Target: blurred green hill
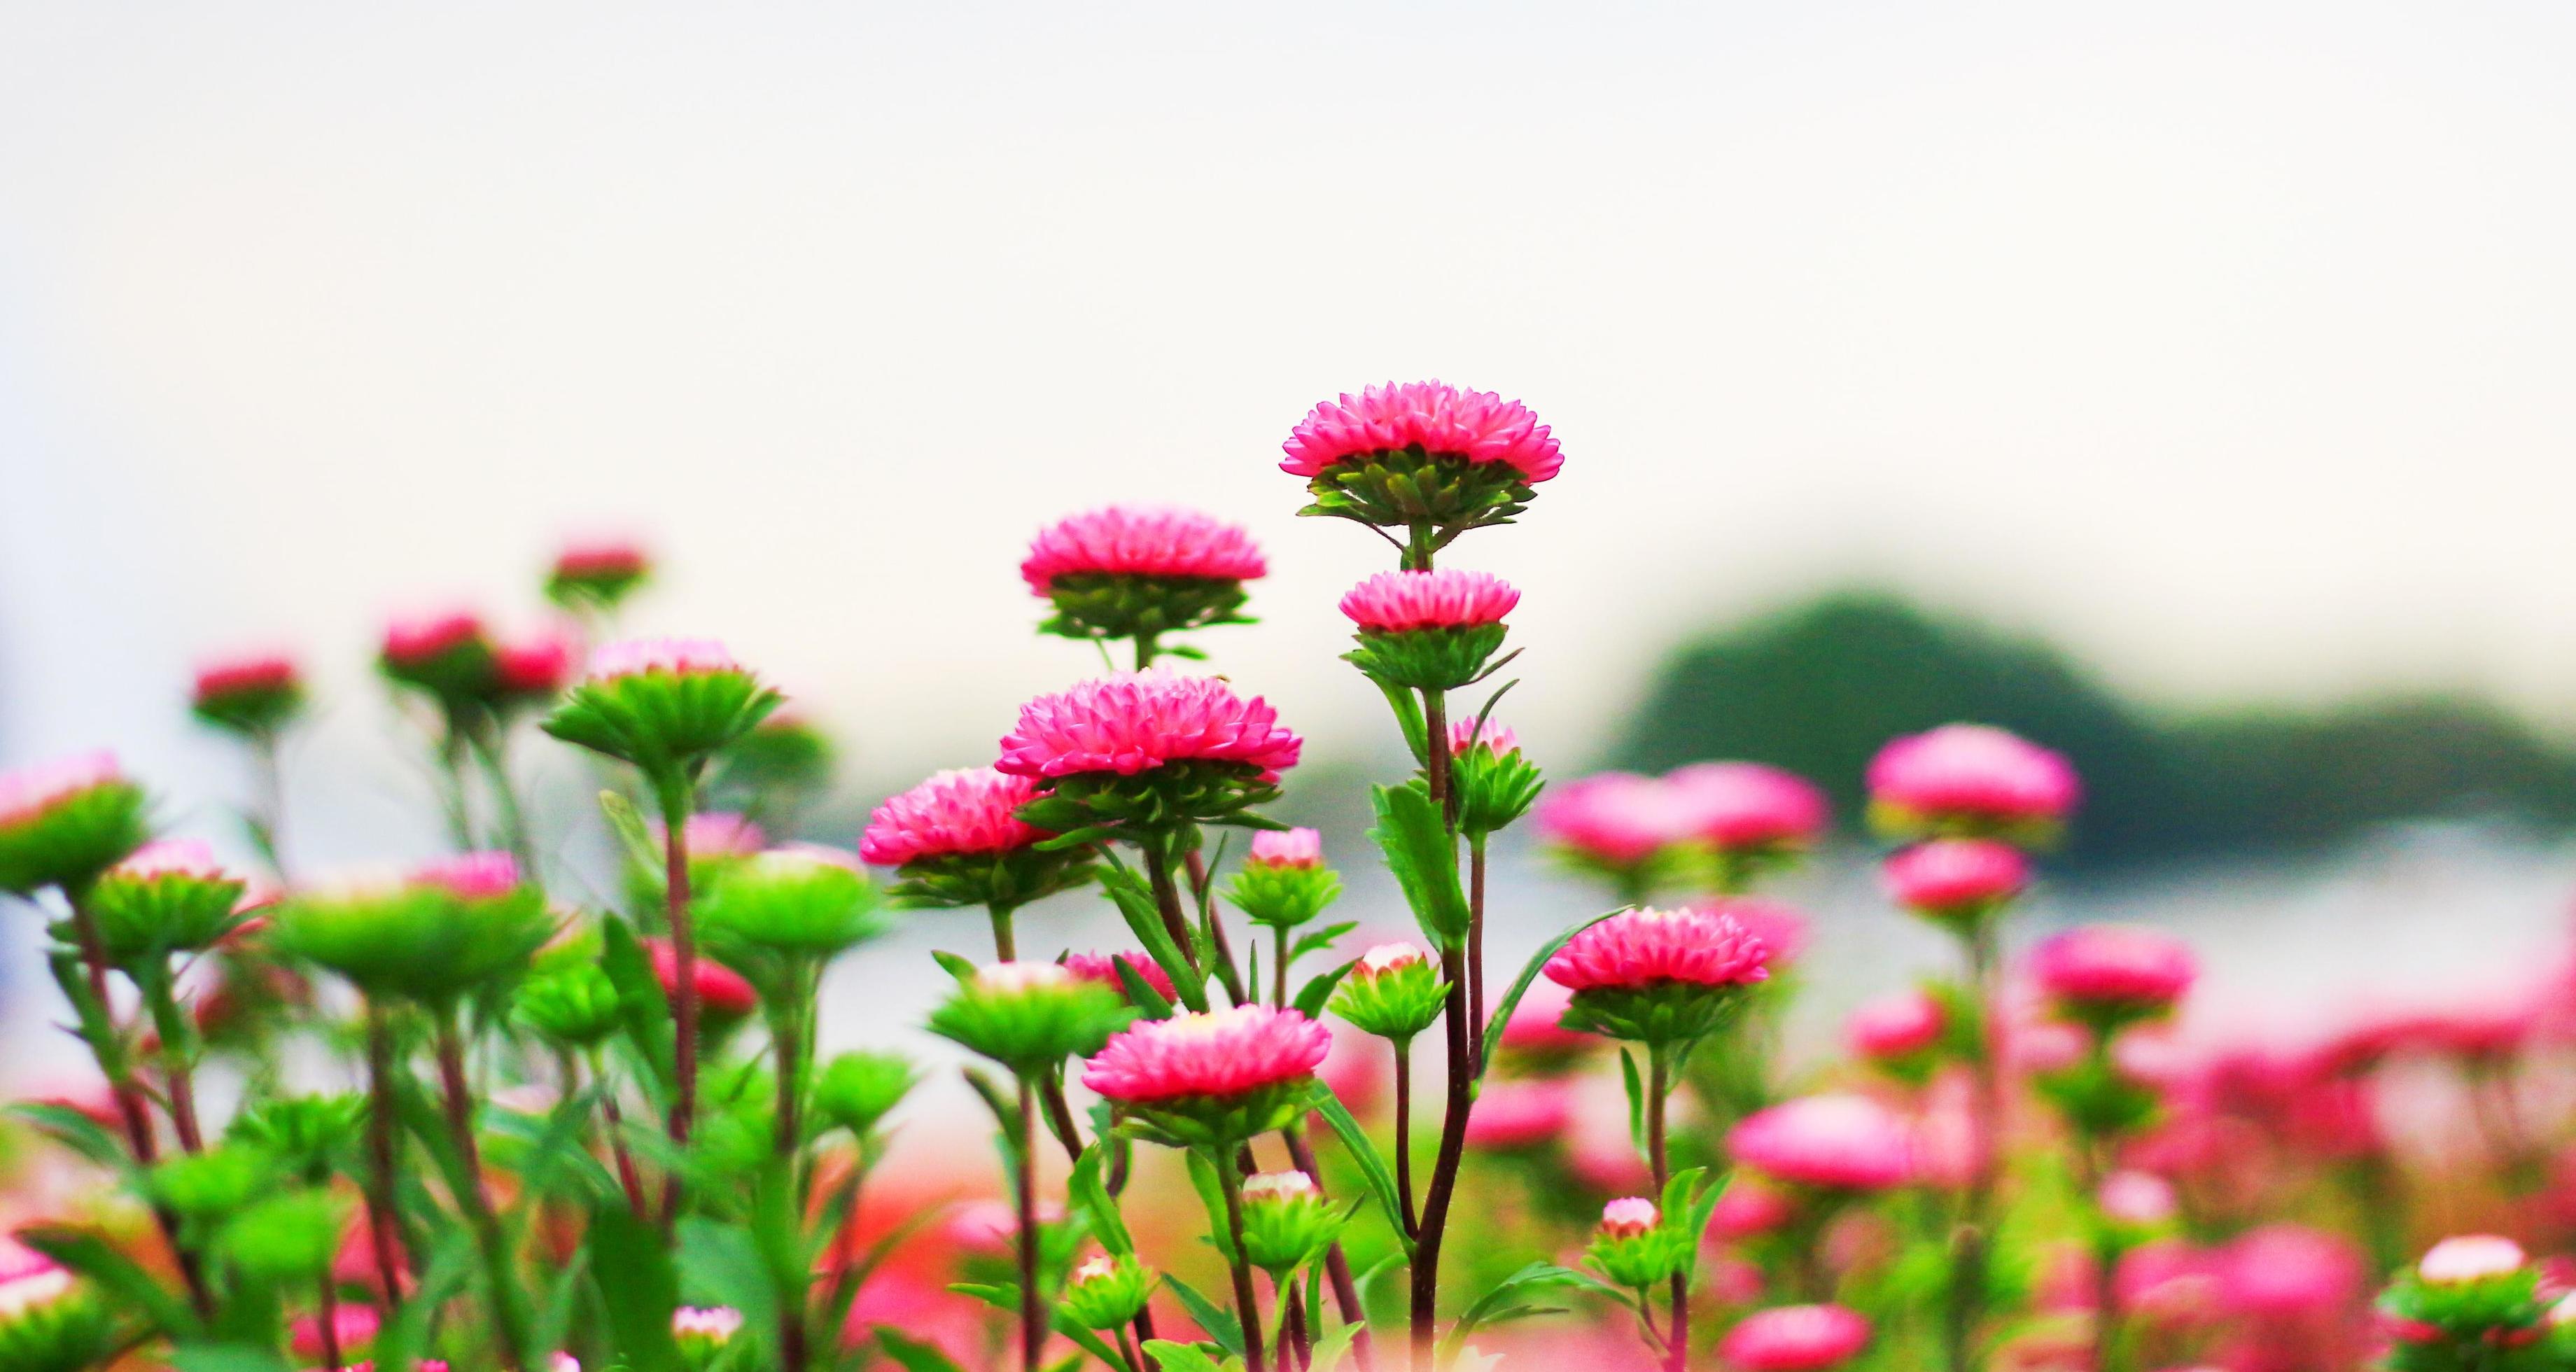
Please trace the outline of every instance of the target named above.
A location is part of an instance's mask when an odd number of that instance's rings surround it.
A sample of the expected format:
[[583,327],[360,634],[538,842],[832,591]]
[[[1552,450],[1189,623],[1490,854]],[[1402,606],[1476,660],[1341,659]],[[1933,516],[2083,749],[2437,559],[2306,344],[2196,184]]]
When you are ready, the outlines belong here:
[[2084,777],[2088,797],[2063,857],[2071,865],[2099,868],[2216,857],[2277,857],[2325,849],[2387,821],[2472,814],[2557,830],[2576,827],[2576,750],[2486,700],[2433,694],[2360,699],[2317,710],[2264,706],[2204,712],[2165,711],[2115,693],[2052,644],[1928,610],[1891,593],[1837,591],[1682,646],[1667,659],[1623,734],[1610,765],[1654,772],[1699,759],[1740,758],[1778,764],[1826,786],[1847,824],[1857,820],[1865,765],[1888,737],[1959,719],[1999,724],[2069,754]]

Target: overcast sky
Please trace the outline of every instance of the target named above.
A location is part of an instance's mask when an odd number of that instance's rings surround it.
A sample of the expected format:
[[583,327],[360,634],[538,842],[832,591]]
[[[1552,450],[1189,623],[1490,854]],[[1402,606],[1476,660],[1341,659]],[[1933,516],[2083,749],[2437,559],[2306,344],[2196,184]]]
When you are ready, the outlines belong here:
[[1034,640],[1014,558],[1046,517],[1118,497],[1192,501],[1251,524],[1274,556],[1258,628],[1208,636],[1228,669],[1329,745],[1381,734],[1331,601],[1385,551],[1353,527],[1302,521],[1276,445],[1313,400],[1372,381],[1433,376],[1525,397],[1569,454],[1524,523],[1455,550],[1525,587],[1520,721],[1549,753],[1581,755],[1681,617],[1748,608],[1824,579],[1879,575],[2064,636],[2137,687],[2180,697],[2470,681],[2561,719],[2576,681],[2576,176],[2576,8],[2561,4],[2230,4],[1346,5],[6,5],[0,24],[0,761],[112,742],[186,791],[221,776],[174,706],[192,657],[241,639],[304,644],[342,697],[327,765],[362,772],[375,710],[360,664],[386,610],[457,596],[523,614],[535,565],[562,530],[627,525],[652,534],[673,567],[650,624],[723,635],[892,768],[984,760],[1017,701],[1085,670],[1083,650]]

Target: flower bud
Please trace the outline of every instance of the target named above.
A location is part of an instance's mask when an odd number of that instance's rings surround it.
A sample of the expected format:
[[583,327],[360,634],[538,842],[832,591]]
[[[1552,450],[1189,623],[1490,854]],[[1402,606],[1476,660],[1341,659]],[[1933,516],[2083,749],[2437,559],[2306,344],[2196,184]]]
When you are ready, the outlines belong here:
[[1347,1213],[1327,1199],[1311,1177],[1300,1171],[1255,1174],[1242,1180],[1243,1254],[1246,1260],[1278,1277],[1320,1255],[1339,1233]]
[[1679,1271],[1687,1248],[1679,1233],[1664,1228],[1656,1202],[1643,1197],[1624,1197],[1607,1202],[1588,1249],[1586,1259],[1612,1283],[1633,1289],[1661,1285]]
[[87,902],[109,962],[121,968],[138,971],[160,966],[173,954],[203,952],[234,928],[246,883],[225,873],[204,843],[188,840],[165,840],[145,845],[103,873],[91,887]]
[[2381,1298],[2380,1311],[2408,1335],[2401,1343],[2468,1356],[2440,1366],[2475,1366],[2485,1362],[2484,1354],[2496,1346],[2526,1343],[2543,1335],[2551,1311],[2541,1292],[2541,1274],[2517,1243],[2495,1235],[2470,1235],[2447,1238],[2434,1245],[2411,1272],[2403,1273]]
[[1372,947],[1358,959],[1333,996],[1332,1010],[1363,1032],[1404,1043],[1427,1028],[1441,1015],[1449,988],[1425,952],[1413,943],[1399,942]]
[[1256,923],[1275,928],[1292,928],[1312,920],[1337,899],[1341,889],[1337,874],[1322,863],[1320,835],[1313,829],[1256,832],[1249,853],[1227,888],[1226,898]]
[[1518,604],[1519,592],[1489,573],[1446,568],[1433,571],[1382,572],[1363,581],[1344,596],[1340,608],[1358,627],[1358,646],[1344,658],[1384,685],[1435,691],[1458,689],[1480,678],[1509,632],[1502,619]]
[[662,785],[678,785],[690,768],[749,731],[782,702],[782,697],[737,663],[722,645],[708,640],[652,639],[611,643],[594,653],[587,676],[543,724],[546,731],[568,742],[631,763]]
[[227,1257],[255,1280],[280,1284],[326,1273],[337,1251],[351,1212],[347,1202],[323,1189],[294,1190],[252,1203],[224,1224],[220,1244]]
[[1062,1311],[1085,1328],[1104,1331],[1125,1327],[1144,1309],[1157,1277],[1132,1256],[1112,1256],[1104,1253],[1091,1255],[1074,1269],[1058,1297]]
[[355,885],[293,896],[278,907],[271,927],[279,949],[338,973],[367,994],[443,1006],[466,993],[519,975],[554,930],[554,918],[537,888],[520,883],[514,862],[505,854],[470,854],[425,867],[406,882]]
[[826,959],[883,930],[887,924],[879,909],[879,892],[851,856],[819,847],[790,847],[764,852],[729,869],[698,906],[699,929],[712,950],[734,962],[734,953],[775,954],[797,960]]
[[622,998],[606,972],[596,964],[584,962],[542,972],[524,981],[516,992],[512,1010],[517,1020],[553,1044],[574,1049],[585,1049],[604,1041],[620,1027],[623,1009]]
[[695,1308],[681,1307],[672,1313],[672,1332],[685,1364],[695,1372],[702,1372],[716,1365],[735,1342],[743,1323],[743,1313],[732,1307]]
[[[702,953],[693,961],[692,978],[700,1011],[702,1034],[713,1037],[728,1031],[758,1008],[759,996],[752,984],[738,973]],[[657,980],[667,1002],[677,1002],[680,984],[678,952],[669,939],[651,938],[643,942]]]
[[153,1167],[146,1180],[151,1195],[179,1217],[192,1233],[209,1234],[275,1185],[283,1169],[278,1159],[263,1149],[244,1142],[228,1142],[203,1152],[167,1158]]
[[110,1353],[113,1330],[110,1313],[91,1288],[48,1259],[40,1265],[0,1280],[0,1368],[23,1369],[27,1372],[72,1372],[101,1365]]
[[0,892],[24,897],[46,886],[79,889],[141,846],[147,837],[144,792],[123,777],[112,754],[99,751],[0,774]]
[[379,672],[394,685],[426,695],[450,713],[476,705],[489,694],[494,678],[494,648],[480,617],[469,611],[453,610],[394,619],[385,628],[377,661]]
[[957,992],[929,1017],[929,1030],[1025,1075],[1048,1071],[1067,1057],[1092,1055],[1136,1014],[1116,992],[1080,978],[1059,964],[1034,962],[1001,962],[987,965],[961,983]]
[[900,1055],[886,1052],[854,1051],[839,1054],[826,1064],[814,1085],[814,1106],[819,1116],[864,1138],[909,1092],[920,1078],[912,1063]]
[[1471,837],[1490,835],[1518,821],[1533,806],[1545,785],[1541,770],[1525,758],[1513,729],[1489,721],[1480,729],[1473,718],[1453,721],[1450,732],[1453,787],[1459,799],[1459,828]]
[[649,579],[652,570],[648,555],[640,545],[626,539],[595,539],[569,543],[559,552],[548,572],[543,592],[549,600],[567,609],[610,611]]
[[302,712],[306,699],[306,689],[294,660],[282,654],[253,654],[208,662],[197,671],[191,699],[192,713],[204,724],[247,738],[273,736]]
[[226,1140],[237,1140],[275,1158],[288,1170],[315,1182],[327,1177],[337,1155],[357,1137],[364,1120],[365,1100],[354,1093],[282,1097],[245,1105],[226,1128]]

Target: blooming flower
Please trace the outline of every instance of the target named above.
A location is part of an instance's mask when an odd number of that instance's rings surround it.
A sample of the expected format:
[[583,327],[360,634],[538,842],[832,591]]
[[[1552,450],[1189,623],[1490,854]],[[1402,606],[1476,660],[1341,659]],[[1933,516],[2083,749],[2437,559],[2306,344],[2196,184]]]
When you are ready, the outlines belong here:
[[1178,991],[1169,974],[1149,955],[1141,951],[1104,954],[1071,953],[1066,956],[1063,965],[1077,978],[1102,985],[1125,994],[1124,985],[1112,964],[1123,964],[1168,1002],[1178,1001]]
[[1245,702],[1223,680],[1159,670],[1115,674],[1035,698],[1022,706],[1016,727],[1001,740],[1000,771],[1026,777],[1058,777],[1099,771],[1131,776],[1173,762],[1199,760],[1247,764],[1270,776],[1297,763],[1302,740],[1277,723],[1275,711],[1259,696]]
[[74,886],[86,882],[132,852],[148,838],[143,793],[123,776],[113,755],[102,751],[64,758],[0,774],[0,891],[24,895],[49,885]]
[[1687,800],[1659,779],[1626,772],[1607,772],[1551,787],[1538,807],[1537,821],[1545,837],[1578,856],[1613,866],[1634,866],[1655,857],[1661,850],[1690,836],[1693,822]]
[[1321,834],[1312,828],[1292,828],[1279,831],[1259,831],[1252,837],[1247,861],[1278,867],[1312,868],[1322,865]]
[[2053,823],[2065,819],[2080,799],[2080,783],[2066,758],[1992,725],[1952,724],[1890,742],[1870,764],[1866,779],[1873,803],[1926,820],[1962,819],[2002,824]]
[[1404,570],[1378,573],[1358,583],[1341,598],[1340,610],[1364,631],[1386,633],[1445,628],[1462,628],[1500,623],[1519,602],[1520,592],[1499,578],[1485,572],[1444,568],[1436,570]]
[[1577,992],[1601,988],[1641,989],[1663,982],[1677,982],[1706,987],[1735,987],[1767,979],[1766,950],[1721,905],[1683,910],[1633,909],[1585,928],[1549,959],[1543,970],[1550,980]]
[[1515,468],[1524,482],[1535,483],[1553,478],[1563,462],[1557,441],[1526,407],[1489,392],[1469,391],[1434,381],[1369,387],[1355,397],[1349,394],[1315,406],[1284,444],[1283,470],[1301,477],[1315,477],[1334,464],[1369,455],[1418,448],[1428,455],[1456,457],[1475,463],[1504,462]]
[[672,1330],[675,1336],[703,1339],[719,1345],[729,1341],[741,1328],[744,1318],[740,1311],[731,1307],[700,1308],[682,1307],[673,1311]]
[[1653,1230],[1660,1224],[1660,1214],[1656,1203],[1649,1198],[1631,1196],[1614,1199],[1606,1203],[1595,1231],[1596,1236],[1607,1238],[1630,1238],[1640,1236]]
[[1574,994],[1571,989],[1544,978],[1532,982],[1500,1034],[1500,1044],[1506,1052],[1553,1062],[1563,1057],[1584,1052],[1598,1045],[1597,1037],[1563,1026],[1562,1021]]
[[1918,989],[1896,993],[1867,1003],[1855,1010],[1845,1022],[1845,1039],[1855,1053],[1863,1057],[1880,1060],[1907,1058],[1923,1052],[1938,1043],[1945,1031],[1947,1015],[1939,1000]]
[[145,845],[109,869],[109,875],[136,880],[149,880],[157,877],[176,875],[208,881],[225,880],[227,875],[208,843],[193,839],[161,839]]
[[1726,915],[1764,947],[1768,968],[1785,969],[1806,948],[1812,932],[1806,915],[1786,903],[1755,897],[1729,897],[1695,907]]
[[117,783],[123,779],[116,757],[104,750],[75,755],[0,774],[0,829],[11,828],[34,821],[72,798],[99,786]]
[[1847,1094],[1825,1094],[1794,1099],[1758,1112],[1739,1122],[1729,1134],[1729,1149],[1739,1164],[1786,1183],[1839,1191],[1879,1190],[1905,1183],[1911,1172],[1912,1143],[1902,1120],[1870,1098]]
[[1487,720],[1482,725],[1474,718],[1451,720],[1449,741],[1453,754],[1465,754],[1480,743],[1497,755],[1509,754],[1520,746],[1514,729],[1495,721]]
[[1890,855],[1881,871],[1889,896],[1905,908],[1936,918],[1978,911],[2019,894],[2028,883],[2030,865],[2019,849],[1998,840],[1979,838],[1942,838],[1915,844]]
[[[694,960],[693,971],[698,1003],[706,1016],[722,1023],[750,1014],[758,1005],[757,993],[745,977],[702,954]],[[644,940],[657,979],[666,997],[677,998],[679,987],[677,951],[667,939],[653,938]]]
[[386,623],[379,655],[388,666],[398,669],[416,668],[457,650],[485,643],[485,630],[480,617],[471,611],[455,609],[398,617]]
[[[376,1337],[381,1325],[381,1316],[373,1306],[345,1302],[335,1307],[332,1328],[340,1351],[345,1355],[361,1351]],[[291,1350],[300,1357],[316,1358],[324,1352],[321,1324],[317,1318],[307,1316],[294,1321],[289,1332]]]
[[206,661],[197,669],[191,699],[191,710],[204,722],[247,735],[273,730],[285,723],[302,705],[305,687],[294,659],[281,651],[250,652]]
[[516,859],[509,852],[485,851],[467,853],[432,861],[413,870],[412,880],[439,888],[463,900],[487,899],[510,894],[521,885]]
[[1116,504],[1066,518],[1039,532],[1019,570],[1034,595],[1050,596],[1059,577],[1087,574],[1238,581],[1258,579],[1267,573],[1263,555],[1244,529],[1196,511],[1175,507],[1135,504]]
[[1841,1305],[1817,1304],[1778,1307],[1754,1312],[1735,1325],[1721,1340],[1717,1349],[1722,1362],[1739,1372],[1814,1372],[1839,1366],[1858,1356],[1870,1341],[1871,1327],[1864,1317]]
[[2135,1170],[2122,1170],[2106,1178],[2097,1192],[2096,1201],[2104,1215],[2119,1222],[2140,1226],[2161,1225],[2173,1216],[2177,1202],[2175,1190],[2170,1182],[2154,1174]]
[[1713,1237],[1726,1240],[1739,1240],[1775,1231],[1795,1216],[1796,1208],[1791,1199],[1776,1188],[1750,1176],[1731,1178],[1711,1211],[1709,1232]]
[[2455,1284],[2473,1282],[2520,1271],[2529,1260],[2521,1247],[2510,1239],[2492,1235],[2468,1235],[2448,1237],[2435,1244],[2418,1263],[2418,1275],[2429,1284]]
[[496,687],[503,696],[524,699],[544,699],[562,690],[571,679],[575,649],[573,642],[561,632],[545,631],[522,639],[497,643],[492,651]]
[[1572,1123],[1576,1100],[1574,1088],[1567,1081],[1502,1079],[1484,1085],[1466,1125],[1466,1144],[1472,1149],[1509,1152],[1545,1146],[1564,1138]]
[[1665,778],[1667,786],[1678,792],[1693,836],[1723,851],[1808,846],[1821,837],[1831,813],[1823,792],[1801,777],[1777,768],[1749,762],[1713,762],[1680,767]]
[[722,643],[706,638],[657,637],[622,640],[603,645],[593,652],[586,671],[591,681],[607,681],[630,676],[658,673],[677,675],[719,672],[739,672],[744,670]]
[[1084,1086],[1113,1101],[1151,1103],[1187,1097],[1226,1097],[1310,1077],[1329,1049],[1330,1035],[1324,1027],[1296,1011],[1245,1005],[1203,1013],[1184,1013],[1168,1019],[1138,1022],[1114,1036],[1089,1062],[1083,1076]]
[[2368,1272],[2367,1261],[2351,1242],[2340,1236],[2294,1224],[2279,1223],[2259,1227],[2237,1237],[2226,1248],[2218,1268],[2222,1298],[2229,1309],[2240,1314],[2271,1319],[2293,1319],[2345,1312],[2359,1297]]
[[1048,837],[1046,833],[1017,819],[1017,810],[1040,792],[1035,780],[988,768],[944,770],[879,805],[872,813],[858,850],[865,860],[876,865],[899,865],[925,858],[1013,851]]
[[2196,974],[2196,960],[2187,945],[2155,931],[2119,925],[2096,925],[2066,931],[2045,941],[2031,955],[2030,970],[2044,993],[2067,1007],[2159,1010],[2168,1007],[2189,987]]

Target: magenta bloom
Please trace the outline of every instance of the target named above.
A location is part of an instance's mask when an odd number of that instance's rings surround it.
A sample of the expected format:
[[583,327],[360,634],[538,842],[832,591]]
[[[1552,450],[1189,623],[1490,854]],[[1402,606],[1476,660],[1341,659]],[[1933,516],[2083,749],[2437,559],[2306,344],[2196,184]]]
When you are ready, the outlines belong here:
[[1169,1002],[1178,1001],[1177,989],[1170,976],[1151,956],[1140,950],[1105,954],[1070,953],[1065,957],[1062,965],[1078,979],[1102,985],[1125,995],[1125,987],[1112,964],[1122,964]]
[[277,652],[261,652],[206,661],[196,672],[193,699],[200,703],[227,696],[249,693],[281,693],[300,689],[301,681],[296,663],[289,655]]
[[[695,993],[703,1012],[721,1022],[746,1016],[759,1006],[757,993],[751,984],[738,973],[703,955],[693,961]],[[677,951],[667,939],[651,938],[643,940],[658,982],[666,997],[677,1000],[680,985]]]
[[1283,831],[1258,831],[1251,839],[1248,860],[1272,866],[1310,869],[1322,866],[1321,840],[1319,831],[1311,828],[1293,828]]
[[397,668],[425,664],[453,651],[483,642],[486,634],[481,619],[471,611],[453,610],[422,615],[401,617],[387,623],[380,652],[384,661]]
[[1545,837],[1579,856],[1612,866],[1631,866],[1648,861],[1667,846],[1689,838],[1693,822],[1687,801],[1661,780],[1632,773],[1609,771],[1548,788],[1535,815]]
[[123,777],[114,754],[103,750],[61,758],[0,774],[0,829],[15,826],[35,819],[67,801],[98,786],[121,782]]
[[1795,1217],[1796,1207],[1791,1199],[1773,1187],[1751,1177],[1740,1177],[1729,1181],[1711,1212],[1709,1235],[1722,1240],[1737,1241],[1776,1231]]
[[160,839],[145,845],[108,870],[111,876],[140,880],[175,875],[210,881],[227,880],[227,875],[208,844],[199,839]]
[[1823,1094],[1794,1099],[1763,1110],[1739,1122],[1729,1134],[1729,1149],[1738,1163],[1784,1183],[1845,1192],[1879,1190],[1903,1184],[1912,1173],[1912,1147],[1908,1129],[1899,1117],[1868,1097],[1848,1094]]
[[1148,1103],[1184,1098],[1233,1096],[1310,1077],[1331,1046],[1329,1030],[1298,1012],[1257,1005],[1245,1005],[1203,1013],[1185,1013],[1163,1020],[1138,1022],[1116,1034],[1088,1063],[1083,1078],[1084,1086],[1113,1101]]
[[1474,463],[1504,462],[1517,469],[1523,481],[1534,484],[1554,477],[1563,462],[1557,441],[1526,407],[1489,392],[1473,392],[1434,381],[1379,386],[1316,405],[1285,442],[1282,470],[1309,479],[1347,459],[1419,447],[1427,455],[1458,457]]
[[2029,862],[2019,849],[1998,840],[1975,838],[1932,839],[1897,851],[1886,860],[1881,874],[1891,898],[1908,909],[1935,918],[1980,911],[2018,895],[2029,883]]
[[1614,1199],[1606,1203],[1595,1231],[1596,1238],[1609,1239],[1637,1238],[1655,1230],[1660,1225],[1660,1213],[1656,1202],[1648,1198],[1631,1196]]
[[586,671],[590,680],[601,681],[655,673],[682,675],[702,673],[737,673],[744,670],[722,643],[712,639],[661,637],[622,640],[604,645],[593,652]]
[[2349,1240],[2334,1234],[2294,1224],[2278,1223],[2260,1227],[2236,1237],[2226,1248],[2218,1266],[2224,1304],[2238,1314],[2278,1320],[2291,1320],[2346,1313],[2360,1299],[2368,1274],[2367,1260]]
[[508,851],[471,852],[426,863],[414,870],[411,879],[423,885],[438,887],[463,900],[489,899],[510,894],[521,885],[516,859]]
[[1199,760],[1247,764],[1269,778],[1297,763],[1303,740],[1277,723],[1276,712],[1259,696],[1245,702],[1220,678],[1184,676],[1163,668],[1084,681],[1062,692],[1040,696],[1022,705],[1017,726],[1001,740],[999,770],[1019,776],[1053,778],[1098,771],[1131,776],[1173,762]]
[[2445,1238],[2428,1250],[2418,1265],[2418,1274],[2425,1283],[2439,1285],[2463,1284],[2516,1273],[2529,1262],[2524,1250],[2511,1239],[2493,1235],[2465,1235]]
[[1445,568],[1440,570],[1382,572],[1367,578],[1346,593],[1339,604],[1342,612],[1363,630],[1375,632],[1402,632],[1426,629],[1470,627],[1500,623],[1519,601],[1519,591],[1490,573]]
[[1263,554],[1243,528],[1185,508],[1137,504],[1118,504],[1071,516],[1039,532],[1019,570],[1034,595],[1050,597],[1058,576],[1092,574],[1235,581],[1258,579],[1267,573]]
[[1040,793],[1036,781],[989,768],[944,770],[875,807],[861,841],[859,852],[867,862],[883,866],[901,865],[925,858],[1006,852],[1023,848],[1048,836],[1017,818],[1017,811]]
[[1767,967],[1783,970],[1803,952],[1811,937],[1810,921],[1802,912],[1783,902],[1755,897],[1726,897],[1700,903],[1696,908],[1729,916],[1764,947]]
[[1866,781],[1874,803],[1926,820],[1959,819],[2002,824],[2061,822],[2077,806],[2081,788],[2074,770],[2063,756],[1991,725],[1952,724],[1890,742],[1870,764]]
[[1451,721],[1449,733],[1452,754],[1462,755],[1481,744],[1498,756],[1507,755],[1520,747],[1515,731],[1508,726],[1488,719],[1481,728],[1473,717]]
[[[375,1307],[359,1304],[341,1304],[335,1307],[332,1327],[336,1342],[343,1355],[363,1352],[380,1330],[381,1318]],[[315,1317],[303,1317],[294,1321],[290,1329],[290,1347],[299,1357],[318,1358],[324,1351],[320,1322]]]
[[1780,769],[1750,762],[1719,762],[1688,765],[1667,775],[1666,784],[1680,792],[1689,811],[1692,835],[1720,850],[1808,847],[1822,835],[1829,821],[1830,807],[1822,791],[1805,779]]
[[1777,1307],[1753,1312],[1728,1331],[1717,1348],[1721,1361],[1738,1372],[1816,1372],[1841,1366],[1859,1355],[1869,1342],[1872,1327],[1864,1317],[1841,1305],[1820,1304]]
[[1938,1000],[1918,989],[1901,992],[1866,1003],[1853,1012],[1845,1023],[1845,1039],[1858,1056],[1879,1060],[1910,1058],[1927,1050],[1939,1042],[1946,1028],[1946,1013]]
[[2188,989],[2196,974],[2196,959],[2185,943],[2154,931],[2119,925],[2094,925],[2066,931],[2045,941],[2032,953],[2030,967],[2034,979],[2049,997],[2067,1006],[2159,1010],[2169,1007]]
[[552,576],[559,581],[605,582],[640,578],[650,570],[649,556],[636,541],[620,537],[598,537],[567,542],[559,552],[552,567]]
[[1479,1095],[1465,1130],[1468,1148],[1511,1152],[1543,1146],[1564,1137],[1572,1126],[1576,1097],[1572,1086],[1565,1081],[1500,1079],[1487,1083]]
[[[717,857],[747,857],[763,851],[768,847],[767,834],[757,823],[738,813],[710,811],[691,814],[683,824],[682,833],[686,852],[694,859]],[[657,818],[646,821],[657,842],[667,845],[667,830]]]
[[1662,910],[1640,908],[1626,911],[1585,928],[1548,960],[1543,969],[1548,979],[1577,992],[1605,988],[1636,990],[1663,983],[1680,983],[1713,988],[1745,986],[1768,979],[1767,950],[1730,915],[1716,909]]
[[534,698],[550,697],[567,687],[572,677],[575,646],[568,637],[558,632],[542,632],[521,640],[496,644],[492,653],[498,688],[506,695]]

